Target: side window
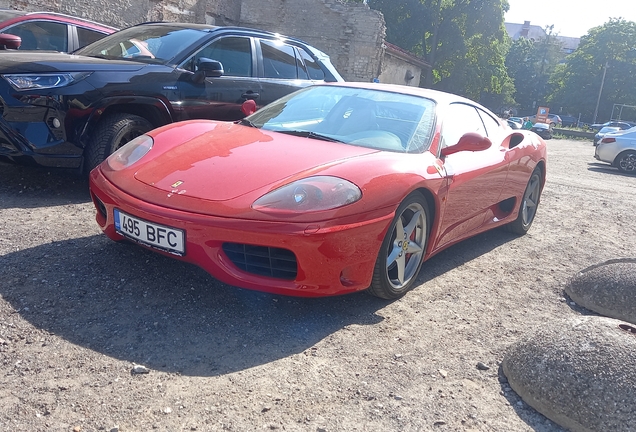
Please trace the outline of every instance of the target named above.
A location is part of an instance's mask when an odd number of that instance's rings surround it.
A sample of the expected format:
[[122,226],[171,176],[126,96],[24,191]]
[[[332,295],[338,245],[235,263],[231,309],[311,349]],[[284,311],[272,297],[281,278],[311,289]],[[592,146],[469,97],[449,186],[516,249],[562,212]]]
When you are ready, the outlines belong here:
[[224,70],[224,75],[229,76],[252,77],[252,59],[251,40],[247,37],[224,37],[215,40],[201,50],[195,55],[192,64],[194,68],[200,58],[206,58],[219,61],[222,63]]
[[32,21],[19,24],[6,30],[5,33],[13,34],[18,36],[22,39],[22,43],[20,49],[27,50],[50,50],[66,52],[68,49],[68,30],[66,24],[44,21]]
[[78,40],[79,44],[79,48],[83,47],[100,39],[106,36],[105,34],[92,30],[80,27],[77,27]]
[[477,112],[476,108],[472,106],[460,103],[449,105],[442,127],[441,137],[443,148],[457,144],[461,136],[469,132],[476,132],[484,136],[487,135],[481,118]]
[[308,72],[310,79],[315,80],[324,80],[325,76],[323,71],[313,57],[303,49],[299,48],[300,53]]
[[487,135],[492,140],[493,138],[497,138],[501,131],[500,125],[497,120],[496,120],[483,110],[477,109],[482,119],[486,129]]
[[289,45],[284,44],[271,41],[261,40],[260,42],[263,59],[264,73],[264,78],[291,79],[297,79],[298,77],[296,58],[294,47]]

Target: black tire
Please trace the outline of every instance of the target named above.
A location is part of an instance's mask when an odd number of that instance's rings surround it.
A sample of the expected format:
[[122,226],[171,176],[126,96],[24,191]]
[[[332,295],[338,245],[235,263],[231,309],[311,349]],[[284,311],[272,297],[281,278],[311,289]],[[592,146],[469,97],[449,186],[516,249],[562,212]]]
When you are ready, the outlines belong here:
[[616,166],[622,173],[636,174],[636,151],[632,150],[628,150],[621,153],[617,156],[614,162],[614,166]]
[[97,166],[116,150],[138,136],[147,132],[153,128],[152,124],[142,117],[125,113],[119,113],[108,116],[101,120],[94,132],[92,138],[84,152],[84,171],[87,173]]
[[542,191],[542,170],[537,166],[532,173],[521,200],[517,219],[505,226],[508,231],[520,235],[526,234],[530,228],[535,218],[538,208]]
[[423,258],[428,240],[430,214],[426,199],[417,191],[408,196],[400,205],[383,241],[375,265],[372,282],[367,292],[372,295],[385,299],[395,299],[401,297],[413,288],[418,274],[423,262]]

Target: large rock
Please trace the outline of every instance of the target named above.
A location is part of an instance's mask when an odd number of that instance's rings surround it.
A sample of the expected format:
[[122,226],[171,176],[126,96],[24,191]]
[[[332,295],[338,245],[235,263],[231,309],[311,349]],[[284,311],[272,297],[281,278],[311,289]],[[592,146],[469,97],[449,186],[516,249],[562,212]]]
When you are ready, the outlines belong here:
[[526,403],[559,425],[574,431],[636,431],[636,368],[633,363],[636,358],[636,328],[622,321],[602,317],[588,316],[552,324],[528,340],[513,345],[506,354],[502,366],[511,387]]
[[602,315],[630,322],[636,324],[636,259],[616,259],[592,266],[583,270],[570,280],[565,289],[566,293],[578,304]]

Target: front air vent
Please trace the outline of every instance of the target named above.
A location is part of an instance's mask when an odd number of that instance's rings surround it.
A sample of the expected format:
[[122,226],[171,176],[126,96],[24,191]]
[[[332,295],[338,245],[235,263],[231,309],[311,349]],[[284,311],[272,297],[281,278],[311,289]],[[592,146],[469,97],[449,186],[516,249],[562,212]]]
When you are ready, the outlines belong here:
[[297,273],[297,261],[293,252],[286,249],[243,244],[231,243],[224,243],[222,249],[235,266],[246,272],[258,275],[288,280],[295,280]]

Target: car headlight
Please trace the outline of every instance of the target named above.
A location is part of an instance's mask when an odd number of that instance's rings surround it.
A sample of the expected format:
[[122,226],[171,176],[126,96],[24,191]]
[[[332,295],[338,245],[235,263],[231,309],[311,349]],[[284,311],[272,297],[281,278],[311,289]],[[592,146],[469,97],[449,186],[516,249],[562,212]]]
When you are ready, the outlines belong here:
[[310,211],[320,211],[338,208],[358,201],[362,196],[360,189],[354,184],[341,178],[329,176],[315,176],[293,182],[264,195],[253,203],[252,209],[266,213],[302,213]]
[[115,171],[119,171],[127,168],[139,160],[150,151],[155,141],[148,135],[140,135],[129,142],[117,150],[111,155],[107,159],[108,166]]
[[81,80],[89,76],[93,72],[61,72],[57,73],[25,74],[3,74],[2,77],[16,90],[20,91],[24,90],[57,88],[66,86]]

